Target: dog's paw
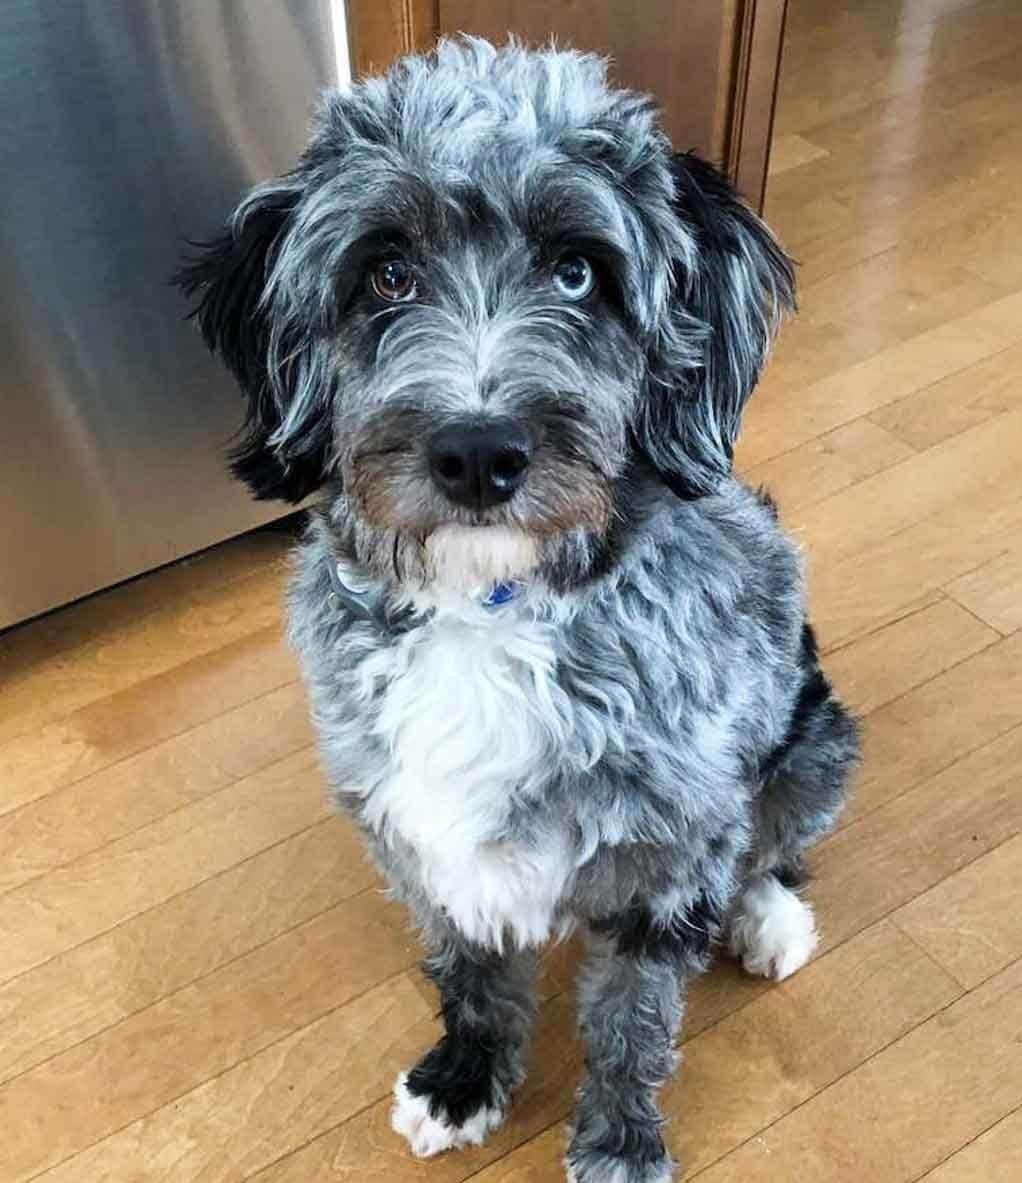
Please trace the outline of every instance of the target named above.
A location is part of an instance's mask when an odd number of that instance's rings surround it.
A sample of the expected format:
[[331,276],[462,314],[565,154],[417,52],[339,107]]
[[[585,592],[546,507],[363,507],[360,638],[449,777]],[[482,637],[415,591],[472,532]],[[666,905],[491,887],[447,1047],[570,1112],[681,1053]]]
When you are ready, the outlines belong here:
[[410,1093],[407,1084],[407,1073],[401,1073],[395,1083],[391,1122],[393,1130],[406,1139],[414,1155],[418,1157],[431,1157],[447,1150],[481,1145],[490,1132],[499,1127],[503,1120],[503,1111],[485,1106],[461,1124],[456,1125],[430,1115],[428,1098]]
[[792,891],[786,888],[772,875],[766,874],[755,878],[744,890],[737,913],[731,923],[730,948],[733,955],[739,958],[745,970],[754,975],[783,980],[807,963],[815,950],[818,940],[812,908]]
[[590,1150],[582,1151],[570,1150],[565,1163],[568,1183],[670,1183],[674,1176],[674,1163],[666,1156],[651,1161],[643,1157],[636,1158],[613,1155]]

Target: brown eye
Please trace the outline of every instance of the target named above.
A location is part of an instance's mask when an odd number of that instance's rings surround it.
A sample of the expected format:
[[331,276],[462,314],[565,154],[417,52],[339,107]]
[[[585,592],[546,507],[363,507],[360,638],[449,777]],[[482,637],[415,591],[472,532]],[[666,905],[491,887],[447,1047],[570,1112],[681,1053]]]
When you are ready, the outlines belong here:
[[411,268],[403,259],[392,259],[377,264],[370,275],[374,292],[382,299],[390,303],[406,302],[414,299],[417,293],[414,274]]

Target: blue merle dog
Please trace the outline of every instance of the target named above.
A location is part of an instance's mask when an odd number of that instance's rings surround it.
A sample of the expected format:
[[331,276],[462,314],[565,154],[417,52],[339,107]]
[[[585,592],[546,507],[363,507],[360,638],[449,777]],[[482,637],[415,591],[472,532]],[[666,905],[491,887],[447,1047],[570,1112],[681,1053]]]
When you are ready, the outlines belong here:
[[577,1183],[660,1183],[672,1176],[655,1095],[672,1070],[684,988],[723,940],[751,973],[781,979],[806,963],[816,944],[812,910],[795,892],[804,850],[834,825],[857,752],[856,728],[822,675],[806,613],[799,559],[769,503],[732,476],[732,444],[780,318],[793,305],[793,268],[771,234],[710,165],[671,150],[646,96],[608,87],[599,58],[462,38],[325,98],[306,151],[292,172],[256,187],[183,275],[205,339],[235,374],[250,403],[233,470],[261,497],[297,502],[318,494],[290,597],[291,636],[301,659],[324,758],[338,805],[356,822],[394,894],[409,905],[427,944],[426,972],[440,990],[445,1036],[396,1082],[392,1124],[419,1156],[480,1142],[500,1123],[525,1072],[537,947],[581,924],[590,942],[578,996],[586,1066],[572,1122],[566,1169]]

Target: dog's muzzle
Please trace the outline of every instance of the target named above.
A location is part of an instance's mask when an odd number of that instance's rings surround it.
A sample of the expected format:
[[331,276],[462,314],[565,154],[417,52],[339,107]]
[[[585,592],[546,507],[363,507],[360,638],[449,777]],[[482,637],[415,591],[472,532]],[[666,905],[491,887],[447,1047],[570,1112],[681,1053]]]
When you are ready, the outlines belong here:
[[452,503],[472,509],[482,510],[508,501],[522,484],[532,457],[533,442],[523,427],[511,420],[501,420],[484,423],[458,423],[447,426],[435,433],[428,445],[429,470],[434,483]]

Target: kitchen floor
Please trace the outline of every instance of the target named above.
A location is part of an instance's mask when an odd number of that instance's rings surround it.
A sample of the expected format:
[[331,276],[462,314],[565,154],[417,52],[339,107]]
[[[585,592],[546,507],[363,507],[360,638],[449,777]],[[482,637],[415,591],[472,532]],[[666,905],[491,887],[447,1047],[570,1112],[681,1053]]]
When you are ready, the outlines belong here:
[[[682,1070],[663,1095],[670,1146],[700,1183],[995,1183],[1022,1178],[1022,218],[1022,9],[1017,0],[792,0],[767,215],[801,265],[801,306],[751,407],[738,461],[750,479],[769,484],[807,555],[814,612],[835,683],[864,717],[865,762],[844,823],[811,859],[824,947],[812,965],[780,986],[749,980],[725,960],[690,992]],[[560,1183],[563,1124],[579,1069],[571,992],[572,946],[548,958],[533,1072],[506,1126],[485,1148],[422,1163],[387,1128],[390,1082],[436,1036],[435,1000],[414,969],[418,954],[401,909],[386,903],[349,827],[328,814],[297,673],[279,631],[287,532],[254,535],[0,637],[0,1182],[231,1183],[426,1183]]]

